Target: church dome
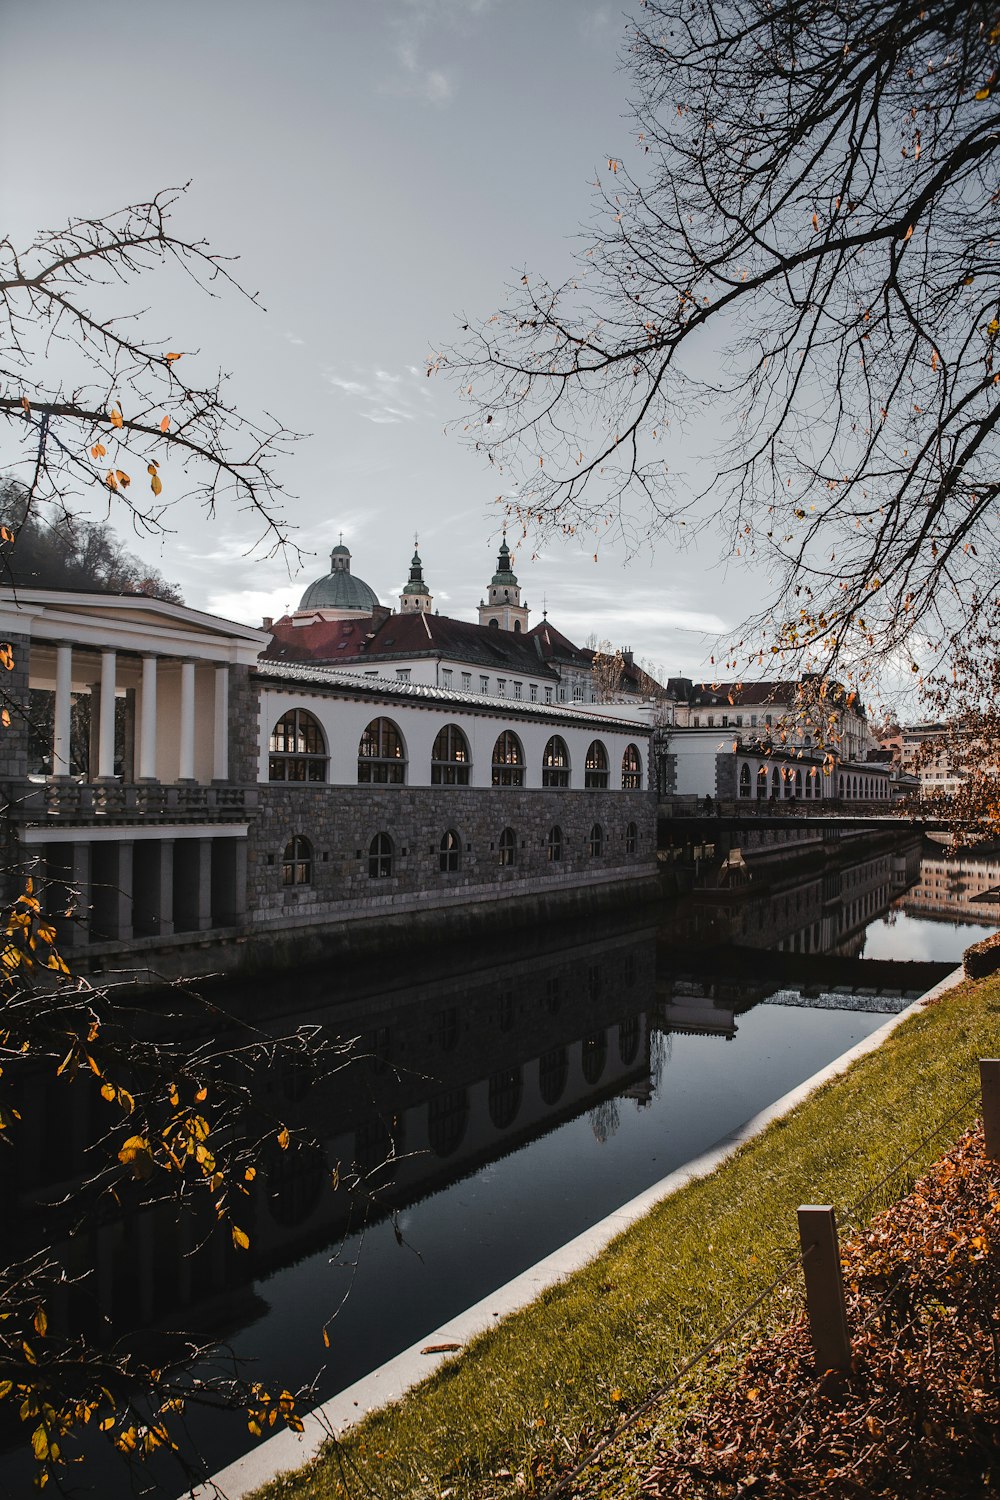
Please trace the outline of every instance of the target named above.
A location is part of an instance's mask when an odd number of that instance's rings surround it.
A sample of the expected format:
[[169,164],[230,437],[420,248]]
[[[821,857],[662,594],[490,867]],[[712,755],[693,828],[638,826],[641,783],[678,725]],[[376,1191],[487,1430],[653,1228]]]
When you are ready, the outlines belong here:
[[334,547],[331,554],[331,567],[329,573],[311,583],[305,591],[299,605],[299,610],[320,609],[356,612],[369,615],[380,603],[375,593],[367,583],[351,574],[350,567],[351,554],[348,548],[341,543]]

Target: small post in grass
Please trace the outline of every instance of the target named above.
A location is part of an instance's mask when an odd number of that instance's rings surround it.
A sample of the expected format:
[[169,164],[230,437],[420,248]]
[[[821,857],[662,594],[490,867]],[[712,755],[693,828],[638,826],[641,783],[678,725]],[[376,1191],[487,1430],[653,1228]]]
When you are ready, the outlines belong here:
[[985,1154],[988,1160],[1000,1160],[1000,1059],[981,1058],[979,1061],[985,1145]]
[[852,1357],[838,1240],[833,1207],[829,1205],[801,1205],[797,1213],[810,1330],[818,1369],[850,1372]]

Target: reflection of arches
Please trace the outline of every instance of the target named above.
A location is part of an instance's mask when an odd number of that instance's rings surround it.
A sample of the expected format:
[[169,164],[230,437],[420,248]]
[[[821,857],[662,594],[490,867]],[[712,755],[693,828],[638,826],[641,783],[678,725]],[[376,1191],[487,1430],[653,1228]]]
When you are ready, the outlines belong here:
[[639,751],[635,743],[630,743],[625,749],[622,759],[622,789],[627,790],[640,790],[642,785],[642,764]]
[[[326,1175],[322,1156],[318,1150],[304,1145],[295,1149],[273,1153],[269,1160],[267,1171],[267,1204],[270,1215],[274,1222],[282,1228],[291,1229],[300,1225],[312,1214],[322,1193]],[[379,1159],[385,1160],[385,1151]]]
[[495,1127],[499,1130],[507,1129],[513,1122],[519,1110],[523,1090],[521,1068],[509,1068],[500,1070],[490,1076],[488,1088],[488,1105],[490,1118]]
[[582,1046],[582,1070],[585,1081],[590,1085],[596,1085],[603,1073],[607,1056],[607,1031],[600,1031],[584,1039]]
[[493,786],[524,786],[524,755],[523,748],[517,736],[511,731],[504,731],[497,739],[493,748],[491,763],[491,778]]
[[596,740],[591,743],[587,751],[585,763],[585,788],[606,788],[609,783],[609,766],[607,754],[603,742]]
[[618,1031],[618,1048],[621,1061],[624,1066],[631,1066],[635,1061],[638,1054],[640,1035],[639,1020],[637,1016],[633,1016],[620,1023]]
[[742,798],[750,798],[751,794],[751,774],[749,764],[745,762],[740,766],[739,777],[739,796]]
[[431,1098],[428,1102],[428,1140],[431,1148],[438,1157],[445,1158],[453,1154],[461,1144],[467,1129],[469,1110],[467,1091],[463,1089],[456,1089]]
[[542,762],[542,784],[546,787],[568,787],[570,780],[570,761],[565,743],[560,736],[554,735],[546,742]]
[[431,764],[431,785],[468,785],[470,773],[470,755],[467,741],[459,726],[450,724],[443,727],[436,736],[432,749]]
[[539,1089],[543,1102],[549,1106],[554,1106],[559,1100],[564,1090],[568,1074],[568,1055],[565,1047],[558,1047],[542,1055],[539,1060]]
[[397,725],[389,718],[379,717],[369,723],[360,740],[358,750],[358,783],[403,784],[406,778],[406,759],[404,743]]
[[303,709],[293,709],[282,715],[272,731],[269,740],[269,781],[324,782],[327,778],[328,753],[322,729],[312,714]]

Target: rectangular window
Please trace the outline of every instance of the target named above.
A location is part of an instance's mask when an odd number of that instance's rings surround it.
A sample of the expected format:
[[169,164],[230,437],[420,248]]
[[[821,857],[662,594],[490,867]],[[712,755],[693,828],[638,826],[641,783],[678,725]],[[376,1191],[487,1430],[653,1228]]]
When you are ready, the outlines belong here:
[[498,696],[506,696],[506,679],[498,677],[497,680],[497,692]]
[[751,727],[755,728],[757,727],[758,719],[756,714],[752,714],[750,718]]
[[538,689],[537,684],[530,684],[530,702],[538,702]]
[[707,717],[707,727],[714,727],[714,715],[710,713]]
[[735,718],[735,723],[736,727],[742,727],[743,723],[743,716],[738,714]]
[[411,674],[411,669],[396,669],[396,679],[409,682]]
[[520,700],[522,697],[522,683],[519,681],[514,681],[513,688],[514,698]]
[[471,672],[462,672],[462,686],[463,690],[471,691],[472,685],[472,676]]
[[545,686],[545,702],[550,705],[553,701],[553,689],[549,686]]
[[723,714],[721,717],[721,727],[725,728],[729,727],[729,718],[728,714]]
[[693,721],[695,727],[700,727],[701,723],[700,715],[695,715]]
[[560,687],[559,692],[559,702],[565,702],[567,696],[565,687]]
[[443,686],[447,689],[451,689],[453,681],[453,669],[442,669],[442,678]]
[[489,690],[489,677],[485,675],[480,675],[480,693],[487,694]]

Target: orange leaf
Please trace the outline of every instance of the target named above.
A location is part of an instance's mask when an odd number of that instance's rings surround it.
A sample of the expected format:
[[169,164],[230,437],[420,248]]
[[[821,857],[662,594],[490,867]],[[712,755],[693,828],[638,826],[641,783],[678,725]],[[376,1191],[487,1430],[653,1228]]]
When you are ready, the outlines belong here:
[[20,403],[25,413],[30,413],[30,402],[26,396],[22,396]]
[[182,357],[182,354],[177,352],[168,352],[165,356],[166,362],[171,363],[176,361]]
[[115,406],[109,414],[109,419],[113,427],[120,428],[123,426],[123,418],[119,407]]
[[104,445],[100,443],[95,443],[91,449],[91,456],[96,460],[104,457],[107,451]]
[[164,433],[168,431],[170,424],[170,419],[169,415],[165,415],[160,422],[160,431]]
[[121,470],[116,470],[115,475],[118,482],[122,488],[127,488],[131,482],[130,477],[128,474]]
[[238,1248],[245,1250],[249,1248],[250,1241],[248,1236],[242,1229],[235,1225],[232,1225],[232,1237],[234,1245]]
[[162,482],[157,474],[154,473],[150,482],[150,487],[154,495],[159,496],[163,488]]

